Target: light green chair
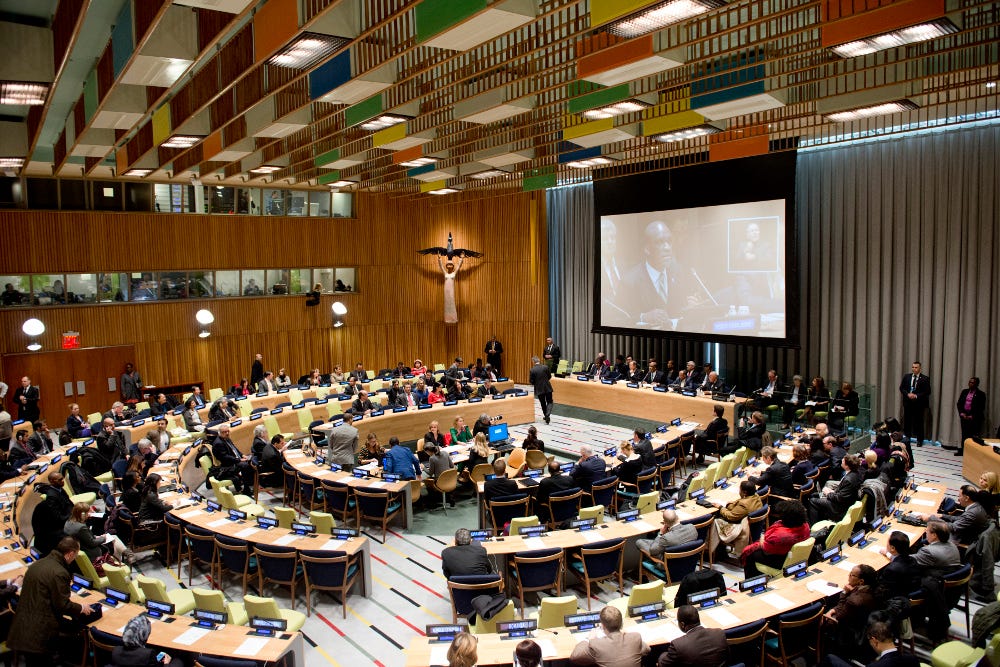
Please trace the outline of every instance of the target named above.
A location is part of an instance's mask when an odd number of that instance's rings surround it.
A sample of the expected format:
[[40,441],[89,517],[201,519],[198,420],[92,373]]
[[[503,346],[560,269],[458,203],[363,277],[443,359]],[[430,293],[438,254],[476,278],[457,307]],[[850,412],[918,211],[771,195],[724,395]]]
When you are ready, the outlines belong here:
[[639,495],[636,505],[640,515],[655,512],[656,505],[659,501],[660,493],[656,490]]
[[530,516],[512,518],[509,525],[509,535],[513,536],[517,536],[521,528],[541,525],[537,515],[532,515]]
[[209,393],[209,403],[213,402],[223,397],[224,394],[222,388],[210,388]]
[[808,561],[811,552],[815,543],[815,539],[811,537],[794,545],[787,555],[783,565],[781,569],[777,569],[758,563],[756,566],[759,571],[772,577],[783,577],[783,568],[800,561]]
[[278,522],[279,527],[287,529],[291,529],[291,524],[298,520],[298,514],[294,509],[286,507],[274,507],[273,511]]
[[254,407],[251,401],[247,399],[245,400],[237,401],[238,408],[241,416],[244,418],[249,418],[253,411]]
[[92,582],[94,590],[102,590],[110,585],[110,581],[108,577],[98,575],[97,572],[90,559],[85,552],[79,550],[76,561],[77,566],[80,571],[82,576]]
[[279,609],[274,599],[250,595],[245,595],[244,600],[246,612],[249,618],[259,618],[282,619],[286,620],[288,630],[293,632],[300,631],[306,619],[306,614],[288,609]]
[[288,399],[293,405],[297,405],[303,401],[303,396],[301,390],[296,388],[292,388],[288,393]]
[[558,374],[566,374],[569,369],[569,361],[564,359],[559,361],[555,373]]
[[130,578],[130,568],[124,565],[118,566],[104,564],[103,568],[112,588],[130,593],[130,603],[141,605],[145,603],[145,596],[138,586],[136,581]]
[[140,574],[137,579],[140,587],[147,600],[155,601],[174,605],[175,615],[185,615],[195,609],[195,599],[191,590],[183,589],[175,589],[168,592],[162,581]]
[[276,435],[281,434],[287,440],[292,440],[294,433],[281,431],[276,419],[274,416],[269,416],[264,418],[265,426],[267,430],[269,439],[274,437]]
[[730,477],[735,466],[736,458],[732,453],[723,457],[719,464],[717,479],[725,479]]
[[690,483],[688,488],[687,495],[689,497],[696,491],[706,488],[705,481],[705,471],[702,471],[695,476]]
[[326,406],[327,412],[328,417],[332,417],[343,414],[343,410],[340,402],[335,397],[329,401]]
[[940,645],[931,652],[931,667],[970,667],[977,664],[987,652],[981,648],[975,648],[964,642],[958,641],[950,641]]
[[325,512],[315,511],[311,511],[309,515],[310,522],[315,526],[318,534],[323,535],[331,535],[335,524],[334,518],[332,514]]
[[661,580],[634,585],[629,595],[608,602],[608,604],[619,610],[624,618],[628,618],[628,607],[633,606],[663,601],[664,602],[669,602],[665,595],[665,583]]
[[575,361],[571,368],[571,373],[578,373],[583,371],[583,361]]
[[243,626],[247,625],[249,621],[248,615],[244,605],[236,602],[226,602],[223,595],[222,591],[196,588],[192,589],[197,609],[226,613],[228,624]]
[[703,485],[705,489],[711,489],[718,477],[720,466],[719,461],[714,463],[710,464],[704,472],[704,478]]
[[601,524],[605,523],[605,509],[604,505],[598,505],[594,506],[581,508],[579,515],[579,519],[586,519],[593,518],[596,520],[596,524]]
[[240,494],[233,494],[229,488],[219,487],[216,493],[217,500],[222,507],[227,510],[233,509],[247,513],[248,518],[253,519],[266,513],[266,509],[262,506],[253,502],[253,498]]
[[489,634],[495,634],[497,623],[513,621],[515,618],[515,604],[513,600],[509,600],[507,606],[491,618],[487,620],[477,615],[475,623],[469,626],[469,632],[474,635]]
[[564,616],[579,613],[577,596],[573,595],[557,597],[542,597],[539,610],[530,614],[529,618],[537,620],[539,629],[558,628],[564,627]]

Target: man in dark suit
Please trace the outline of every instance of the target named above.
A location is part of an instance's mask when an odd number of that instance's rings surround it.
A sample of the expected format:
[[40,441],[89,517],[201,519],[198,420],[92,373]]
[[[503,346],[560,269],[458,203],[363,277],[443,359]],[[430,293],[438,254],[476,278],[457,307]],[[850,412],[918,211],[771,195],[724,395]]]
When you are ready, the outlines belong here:
[[486,504],[495,498],[519,493],[521,490],[516,481],[507,478],[506,473],[506,461],[502,458],[498,458],[493,461],[494,478],[489,480],[484,483],[483,499]]
[[[912,654],[905,654],[899,651],[896,645],[896,637],[892,628],[892,621],[879,619],[870,622],[866,631],[868,644],[876,655],[876,659],[868,664],[868,667],[918,667],[921,663],[918,657]],[[835,655],[828,655],[824,658],[828,667],[852,667],[853,663],[847,661]]]
[[[715,418],[708,425],[704,431],[696,434],[694,446],[695,452],[691,452],[692,456],[697,453],[697,461],[699,464],[704,462],[704,454],[712,449],[712,443],[715,443],[719,435],[723,433],[728,433],[729,429],[728,421],[724,417],[724,407],[720,404],[716,404],[713,408]],[[685,451],[685,455],[689,454]]]
[[362,362],[358,362],[355,367],[355,368],[349,375],[349,377],[356,377],[359,383],[366,382],[368,381],[367,371],[364,369],[364,365]]
[[980,380],[977,376],[969,379],[968,388],[961,392],[956,405],[960,420],[961,432],[961,438],[955,456],[963,455],[965,440],[981,434],[984,420],[986,403],[986,394],[979,389]]
[[622,307],[630,316],[632,322],[663,330],[672,330],[674,320],[682,316],[685,308],[689,306],[696,293],[690,284],[689,273],[684,271],[673,254],[673,239],[671,230],[663,221],[652,221],[644,230],[644,260],[627,272],[622,282]]
[[762,446],[762,439],[766,429],[765,416],[760,412],[754,412],[751,416],[750,421],[739,429],[738,434],[737,446],[744,446],[754,451],[759,451]]
[[493,367],[494,371],[498,374],[502,373],[502,364],[503,346],[494,334],[483,348],[486,355],[486,360],[487,364]]
[[906,445],[911,461],[915,462],[909,440],[911,437],[915,439],[918,446],[922,445],[925,438],[924,424],[925,412],[928,407],[931,390],[931,385],[928,376],[922,374],[920,362],[914,361],[911,366],[911,373],[904,375],[899,386],[899,390],[902,398],[904,419],[903,431],[907,438]]
[[568,475],[562,473],[559,462],[553,460],[548,462],[548,476],[540,480],[536,490],[535,502],[536,512],[543,523],[549,520],[548,500],[551,493],[567,490],[576,487],[576,482]]
[[252,494],[254,486],[254,471],[249,461],[250,455],[243,455],[233,442],[231,438],[231,428],[227,422],[219,426],[218,435],[212,443],[212,456],[219,461],[219,465],[222,470],[221,474],[223,478],[234,480],[234,494],[245,490]]
[[493,567],[483,546],[477,542],[472,541],[470,531],[466,528],[459,528],[455,534],[455,545],[445,548],[441,554],[443,574],[447,578],[464,575],[488,575],[494,572]]
[[648,438],[645,429],[640,428],[636,428],[633,433],[632,446],[635,453],[639,455],[644,469],[656,466],[656,459],[651,441]]
[[643,379],[647,384],[654,384],[658,385],[665,384],[666,378],[665,374],[659,370],[655,361],[650,362],[648,370]]
[[910,552],[909,536],[901,531],[892,531],[889,535],[886,548],[881,552],[891,560],[879,574],[879,589],[884,592],[884,599],[899,594],[903,591],[911,592],[917,590],[920,585],[920,569]]
[[549,367],[541,363],[539,357],[532,357],[532,367],[529,372],[529,381],[534,388],[534,392],[540,403],[544,419],[546,424],[550,423],[553,390],[551,383],[551,372]]
[[488,378],[475,390],[475,396],[486,398],[491,397],[499,393],[498,389],[493,384],[492,380]]
[[675,666],[694,667],[719,667],[726,664],[729,654],[728,646],[724,631],[717,628],[706,628],[700,624],[700,617],[697,608],[691,605],[682,605],[677,612],[678,627],[685,634],[671,641],[657,661],[657,667],[671,667]]
[[707,393],[721,392],[725,391],[725,386],[715,371],[710,371],[701,386],[702,390]]
[[819,498],[813,497],[810,504],[810,523],[815,523],[822,520],[838,521],[843,518],[850,506],[858,499],[863,477],[860,471],[859,457],[847,454],[842,461],[842,468],[845,474],[834,490]]
[[791,473],[788,464],[777,458],[777,450],[769,446],[761,449],[761,459],[768,467],[758,476],[753,476],[748,479],[759,487],[766,485],[771,487],[772,494],[789,498],[798,498],[793,486]]
[[362,389],[357,398],[352,403],[352,409],[354,414],[368,415],[375,407],[373,403],[368,397],[368,393]]
[[40,391],[38,387],[32,385],[29,377],[26,376],[21,378],[21,386],[16,389],[13,395],[12,400],[17,407],[17,419],[26,421],[30,423],[35,421],[39,418],[40,412],[38,405],[40,398]]
[[154,417],[170,415],[174,407],[169,397],[164,393],[157,394],[155,402],[150,407],[150,414]]
[[348,380],[348,384],[344,386],[341,391],[341,397],[353,399],[357,397],[363,389],[363,385],[361,383],[355,376],[351,375]]
[[581,488],[584,492],[589,493],[595,480],[601,479],[605,476],[606,466],[603,458],[594,455],[591,446],[587,445],[582,445],[580,449],[580,457],[570,474],[576,485]]
[[546,340],[546,344],[543,350],[543,358],[551,373],[555,373],[559,364],[561,357],[561,351],[559,346],[554,343],[552,338],[548,337]]
[[264,377],[264,369],[262,359],[263,358],[261,353],[256,353],[254,361],[252,365],[249,381],[251,386],[256,390],[258,384]]

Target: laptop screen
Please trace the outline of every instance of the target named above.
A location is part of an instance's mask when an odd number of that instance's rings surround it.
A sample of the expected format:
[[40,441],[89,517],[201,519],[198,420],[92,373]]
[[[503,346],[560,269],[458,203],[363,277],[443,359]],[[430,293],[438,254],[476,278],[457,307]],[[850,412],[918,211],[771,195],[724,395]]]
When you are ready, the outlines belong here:
[[509,438],[508,427],[506,423],[501,423],[499,424],[491,425],[489,428],[489,443],[507,442]]

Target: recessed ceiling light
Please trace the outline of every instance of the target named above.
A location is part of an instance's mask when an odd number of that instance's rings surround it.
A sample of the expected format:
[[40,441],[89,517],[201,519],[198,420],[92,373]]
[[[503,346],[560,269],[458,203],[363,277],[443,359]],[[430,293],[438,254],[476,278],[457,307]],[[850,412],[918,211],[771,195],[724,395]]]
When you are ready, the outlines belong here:
[[345,180],[339,180],[329,184],[330,188],[343,188],[355,185],[355,181]]
[[41,83],[15,82],[0,82],[0,104],[20,106],[36,106],[44,104],[49,90],[49,85]]
[[583,169],[610,164],[615,160],[605,157],[596,157],[588,159],[569,162],[567,164],[568,167],[579,169]]
[[203,137],[186,135],[176,135],[171,137],[160,146],[164,148],[174,148],[185,149],[191,147],[200,141]]
[[989,82],[985,84],[985,87],[991,89],[996,87],[998,83],[994,82]]
[[630,99],[624,101],[596,109],[588,110],[582,114],[585,118],[592,120],[609,118],[620,115],[640,111],[652,105],[638,100]]
[[659,30],[673,23],[687,19],[724,5],[722,0],[669,0],[642,10],[609,25],[605,29],[612,34],[626,38],[632,38]]
[[454,193],[459,192],[459,190],[452,188],[445,187],[447,188],[442,188],[434,190],[429,191],[428,194],[437,195],[442,195]]
[[154,170],[150,169],[140,168],[136,168],[134,169],[130,169],[124,172],[122,175],[128,177],[144,177],[149,175]]
[[344,38],[316,33],[305,32],[278,53],[267,60],[268,64],[283,67],[305,69],[314,65],[327,58],[350,41]]
[[480,172],[474,174],[470,174],[470,178],[482,180],[490,179],[509,175],[509,173],[502,170],[495,169],[493,170],[488,170]]
[[372,119],[360,125],[361,129],[368,130],[380,130],[397,124],[406,122],[409,118],[404,116],[389,114],[385,114]]
[[832,122],[847,122],[864,118],[901,112],[911,110],[918,108],[916,104],[908,100],[899,100],[890,102],[827,114],[826,119]]
[[249,170],[249,173],[262,174],[267,174],[275,172],[281,170],[283,167],[272,165],[262,165],[262,166]]
[[958,28],[948,19],[943,18],[935,21],[920,24],[832,47],[830,50],[841,57],[848,58],[874,53],[878,51],[934,39],[949,34],[958,32]]
[[18,169],[22,167],[24,163],[24,158],[16,157],[4,157],[0,159],[0,169]]
[[437,158],[429,157],[420,157],[412,160],[400,163],[401,166],[408,167],[418,167],[423,166],[437,162]]
[[721,132],[719,128],[708,124],[686,128],[667,133],[661,134],[654,137],[657,141],[668,143],[682,141],[693,138]]

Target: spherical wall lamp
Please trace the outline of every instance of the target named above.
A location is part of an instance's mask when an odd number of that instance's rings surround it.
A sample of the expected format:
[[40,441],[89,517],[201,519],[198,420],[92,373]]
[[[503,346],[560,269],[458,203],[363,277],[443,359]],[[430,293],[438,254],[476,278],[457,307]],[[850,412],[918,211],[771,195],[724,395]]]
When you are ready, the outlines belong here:
[[197,322],[201,325],[202,329],[199,334],[199,338],[208,338],[211,334],[207,327],[215,321],[214,315],[208,309],[199,309],[195,316]]
[[30,351],[37,351],[42,349],[42,345],[35,340],[45,332],[45,326],[43,322],[36,318],[30,318],[23,323],[22,330],[27,336],[32,339],[27,348]]
[[347,307],[342,302],[338,301],[332,304],[333,320],[333,327],[338,328],[344,326],[343,318],[348,312]]

